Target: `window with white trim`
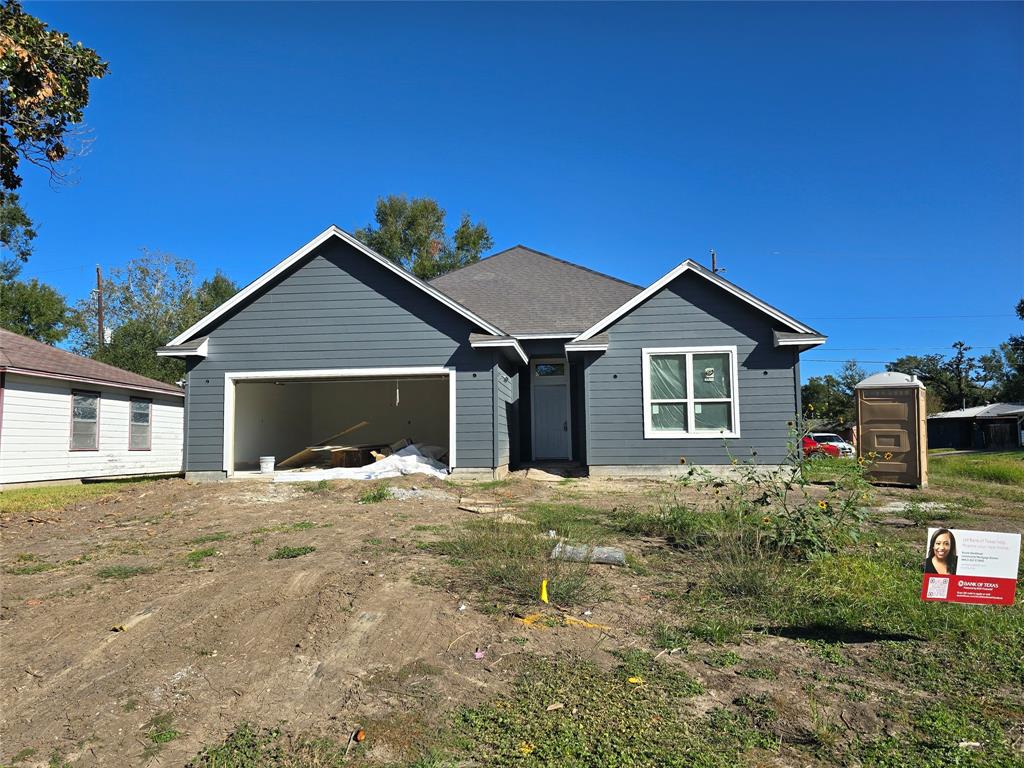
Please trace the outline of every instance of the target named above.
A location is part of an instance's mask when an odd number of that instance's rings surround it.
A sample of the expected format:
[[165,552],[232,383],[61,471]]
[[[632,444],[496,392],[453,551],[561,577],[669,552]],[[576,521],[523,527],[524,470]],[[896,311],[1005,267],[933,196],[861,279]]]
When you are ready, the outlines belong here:
[[98,450],[99,403],[100,399],[99,393],[80,391],[72,391],[72,414],[70,447],[71,451],[86,450]]
[[644,438],[692,438],[739,437],[737,383],[736,347],[690,347],[686,348],[643,348],[642,356],[644,412]]
[[152,401],[148,399],[130,398],[129,450],[140,450],[144,451],[151,450],[151,423]]

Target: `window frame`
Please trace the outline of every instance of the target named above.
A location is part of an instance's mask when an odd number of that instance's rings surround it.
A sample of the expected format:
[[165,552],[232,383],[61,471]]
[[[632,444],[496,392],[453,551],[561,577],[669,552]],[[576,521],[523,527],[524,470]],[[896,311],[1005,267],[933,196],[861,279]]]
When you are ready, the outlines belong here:
[[[100,437],[101,411],[102,396],[99,391],[72,389],[69,404],[70,408],[69,443],[69,451],[74,452],[94,452],[99,451]],[[75,422],[74,403],[77,395],[87,395],[96,397],[96,410],[94,444],[93,447],[74,447]]]
[[[699,346],[642,348],[642,386],[644,439],[708,439],[737,438],[741,436],[739,405],[738,368],[738,354],[736,345],[717,345],[713,346]],[[694,398],[693,355],[708,353],[729,354],[731,396],[727,398]],[[670,400],[652,399],[650,388],[651,381],[650,364],[651,358],[662,355],[684,355],[686,359],[686,398]],[[731,431],[695,430],[695,400],[701,403],[730,402]],[[661,402],[685,403],[688,430],[657,430],[653,428],[651,406]]]
[[[141,451],[143,452],[152,450],[153,416],[153,398],[133,397],[129,397],[128,426],[128,451]],[[131,443],[133,421],[132,420],[132,402],[143,402],[148,404],[148,440],[146,448],[132,448]]]

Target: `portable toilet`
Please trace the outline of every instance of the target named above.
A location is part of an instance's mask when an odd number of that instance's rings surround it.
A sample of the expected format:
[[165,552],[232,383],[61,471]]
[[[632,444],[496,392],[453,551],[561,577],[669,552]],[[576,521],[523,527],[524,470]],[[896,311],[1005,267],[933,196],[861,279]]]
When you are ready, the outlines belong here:
[[915,376],[894,372],[883,372],[868,377],[856,385],[858,440],[857,447],[858,457],[869,463],[867,475],[872,482],[927,487],[927,427],[926,388]]

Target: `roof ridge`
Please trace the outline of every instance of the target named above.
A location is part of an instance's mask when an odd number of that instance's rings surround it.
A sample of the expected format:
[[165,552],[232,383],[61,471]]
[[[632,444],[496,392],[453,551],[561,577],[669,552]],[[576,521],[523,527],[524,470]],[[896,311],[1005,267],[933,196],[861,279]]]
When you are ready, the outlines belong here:
[[457,272],[507,254],[517,249],[521,249],[546,258],[589,273],[643,291],[643,287],[588,267],[563,259],[559,258],[520,243],[473,262],[462,266],[431,279],[432,282]]

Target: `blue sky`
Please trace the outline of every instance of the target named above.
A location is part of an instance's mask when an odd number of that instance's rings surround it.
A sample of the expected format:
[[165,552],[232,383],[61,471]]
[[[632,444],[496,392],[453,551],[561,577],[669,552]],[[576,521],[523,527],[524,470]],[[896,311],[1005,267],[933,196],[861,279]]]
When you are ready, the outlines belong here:
[[55,191],[35,169],[26,168],[22,201],[41,231],[25,276],[38,276],[77,301],[92,286],[95,265],[118,267],[146,246],[192,258],[204,277],[219,268],[243,285],[332,223],[350,230],[371,220],[376,197],[393,192],[436,197],[455,219],[464,211],[486,222],[499,249],[519,243],[645,285],[687,257],[706,262],[713,246],[729,279],[829,335],[830,343],[803,356],[803,377],[834,371],[843,360],[884,361],[906,353],[942,352],[957,338],[984,350],[1022,330],[1011,309],[1024,294],[1024,4],[556,4],[36,3],[26,9],[101,52],[111,74],[96,84],[86,116],[93,140],[90,153],[76,162],[76,184]]

